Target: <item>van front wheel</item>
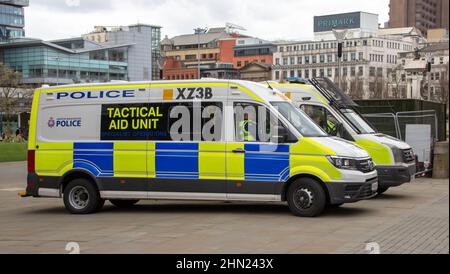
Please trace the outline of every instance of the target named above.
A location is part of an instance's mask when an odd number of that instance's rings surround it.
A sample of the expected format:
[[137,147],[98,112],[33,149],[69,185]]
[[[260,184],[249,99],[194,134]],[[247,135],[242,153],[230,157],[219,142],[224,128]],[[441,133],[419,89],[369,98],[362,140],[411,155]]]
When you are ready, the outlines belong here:
[[298,180],[291,184],[288,190],[287,197],[289,207],[292,213],[297,216],[304,217],[316,217],[320,215],[324,210],[326,206],[326,195],[323,189],[318,182],[313,179],[307,178],[303,178]]
[[104,203],[104,201],[100,196],[99,192],[93,184],[89,181],[85,179],[77,179],[70,182],[66,187],[64,191],[64,196],[63,198],[65,206],[68,211],[73,214],[88,214],[93,213],[101,209]]

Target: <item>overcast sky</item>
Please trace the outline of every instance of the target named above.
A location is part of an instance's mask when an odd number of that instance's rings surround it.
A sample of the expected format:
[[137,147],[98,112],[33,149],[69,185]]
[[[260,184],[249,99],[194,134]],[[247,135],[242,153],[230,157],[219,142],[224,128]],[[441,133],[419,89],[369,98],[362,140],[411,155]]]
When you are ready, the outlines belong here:
[[223,26],[228,22],[240,25],[247,29],[243,34],[270,40],[302,40],[311,39],[313,35],[313,16],[345,12],[362,11],[380,14],[379,21],[382,25],[388,20],[389,0],[30,0],[30,6],[26,8],[26,33],[28,37],[40,38],[46,40],[73,37],[92,31],[94,25],[104,25],[108,26],[127,25],[138,23],[155,24],[163,27],[162,36],[168,35],[170,37],[181,34],[192,33],[195,27],[218,27]]

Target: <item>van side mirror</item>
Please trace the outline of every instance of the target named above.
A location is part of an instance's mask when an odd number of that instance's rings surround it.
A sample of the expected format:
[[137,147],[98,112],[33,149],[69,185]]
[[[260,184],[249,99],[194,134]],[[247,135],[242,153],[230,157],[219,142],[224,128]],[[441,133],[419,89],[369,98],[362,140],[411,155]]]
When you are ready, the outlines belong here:
[[273,132],[273,133],[271,137],[271,141],[277,143],[285,143],[288,139],[288,133],[285,127],[281,126],[277,126],[273,129],[277,132]]

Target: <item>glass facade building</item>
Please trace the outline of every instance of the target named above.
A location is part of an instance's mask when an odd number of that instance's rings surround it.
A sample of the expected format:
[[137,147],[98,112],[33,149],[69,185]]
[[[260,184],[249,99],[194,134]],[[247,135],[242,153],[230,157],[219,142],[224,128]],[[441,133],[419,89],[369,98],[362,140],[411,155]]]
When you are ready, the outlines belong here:
[[0,0],[0,43],[8,41],[9,39],[20,38],[25,36],[24,27],[25,24],[24,19],[24,7],[29,5],[29,0]]
[[[83,43],[92,43],[81,39],[72,41],[56,42],[46,42],[39,40],[24,40],[26,41],[4,44],[0,44],[0,61],[22,74],[22,83],[34,85],[48,84],[52,85],[59,84],[66,84],[88,82],[104,82],[112,80],[128,80],[128,46],[124,45],[107,47],[93,47],[93,45],[88,46]],[[74,48],[83,45],[83,48]]]

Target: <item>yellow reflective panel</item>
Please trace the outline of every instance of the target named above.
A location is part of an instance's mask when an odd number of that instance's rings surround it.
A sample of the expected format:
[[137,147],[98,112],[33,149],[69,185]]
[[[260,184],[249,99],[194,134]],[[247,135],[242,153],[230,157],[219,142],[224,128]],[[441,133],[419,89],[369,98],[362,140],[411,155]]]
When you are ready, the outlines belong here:
[[226,179],[226,156],[225,158],[226,144],[224,143],[199,143],[199,173],[200,179],[221,180]]
[[35,163],[36,167],[36,173],[40,176],[63,176],[67,172],[73,168],[73,143],[38,143],[39,149],[36,149]]
[[133,178],[143,178],[147,177],[147,144],[144,142],[115,142],[114,145],[114,177]]
[[227,179],[230,180],[236,180],[241,181],[245,180],[245,154],[235,153],[234,154],[233,150],[240,149],[244,150],[245,147],[243,143],[233,143],[231,144],[227,144]]
[[330,163],[326,156],[300,155],[291,155],[290,160],[290,176],[293,177],[297,175],[310,175],[314,176],[318,178],[324,182],[330,182],[342,179],[342,175],[340,171]]
[[291,148],[291,154],[298,154],[317,155],[336,155],[336,153],[332,150],[325,146],[309,138],[302,138],[296,145],[292,145]]
[[156,143],[154,142],[151,142],[147,143],[147,157],[147,177],[150,178],[156,178]]
[[363,149],[367,151],[372,158],[376,165],[393,165],[394,163],[394,159],[392,159],[391,155],[390,150],[389,148],[379,143],[367,140],[356,140],[356,144],[363,148]]
[[29,134],[28,146],[28,150],[34,150],[36,149],[36,145],[37,119],[38,108],[39,106],[40,92],[35,90],[32,105],[32,109],[30,117]]

